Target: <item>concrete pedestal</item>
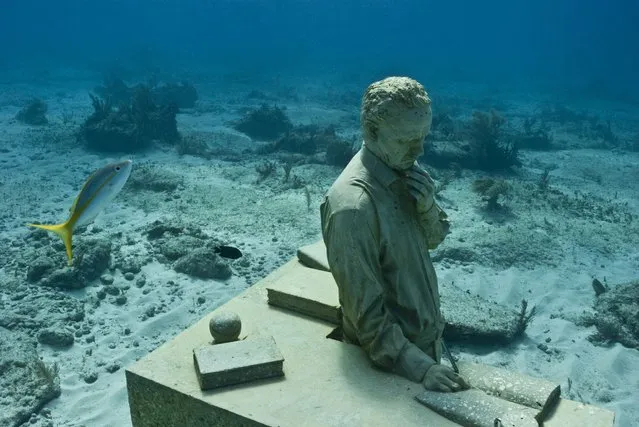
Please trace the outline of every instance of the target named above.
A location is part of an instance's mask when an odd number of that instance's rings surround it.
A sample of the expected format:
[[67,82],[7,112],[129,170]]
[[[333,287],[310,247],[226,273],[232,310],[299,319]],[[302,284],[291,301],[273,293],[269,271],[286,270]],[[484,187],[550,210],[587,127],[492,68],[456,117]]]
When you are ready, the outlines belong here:
[[[373,368],[359,347],[326,338],[334,328],[334,324],[270,306],[267,302],[266,288],[285,277],[296,276],[304,277],[309,268],[294,259],[217,310],[237,312],[242,320],[242,333],[248,339],[272,336],[284,359],[283,377],[265,379],[204,391],[200,389],[193,360],[193,350],[210,343],[209,323],[212,313],[128,368],[126,376],[133,427],[178,426],[182,427],[223,426],[428,426],[446,427],[459,425],[430,410],[414,398],[424,389],[422,385]],[[594,427],[612,427],[614,418],[613,412],[563,399],[545,426],[566,427],[588,425]]]

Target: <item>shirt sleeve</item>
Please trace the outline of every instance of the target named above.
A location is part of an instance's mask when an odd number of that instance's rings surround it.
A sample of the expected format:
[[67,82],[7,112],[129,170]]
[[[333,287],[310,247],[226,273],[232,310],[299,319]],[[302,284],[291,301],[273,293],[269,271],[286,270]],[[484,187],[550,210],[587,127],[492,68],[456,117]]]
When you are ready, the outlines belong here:
[[357,207],[331,213],[327,200],[322,209],[322,230],[330,268],[340,290],[340,300],[344,317],[353,325],[360,345],[375,365],[388,370],[392,370],[410,380],[417,382],[422,381],[427,370],[436,362],[418,347],[407,339],[392,315],[385,307],[383,277],[380,259],[380,247],[376,217],[373,209],[364,203]]

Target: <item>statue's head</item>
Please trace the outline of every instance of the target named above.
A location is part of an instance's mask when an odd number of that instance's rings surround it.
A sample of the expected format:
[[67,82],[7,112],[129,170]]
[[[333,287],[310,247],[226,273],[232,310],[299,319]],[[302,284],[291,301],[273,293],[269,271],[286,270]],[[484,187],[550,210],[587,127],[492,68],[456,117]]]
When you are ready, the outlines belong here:
[[390,77],[369,85],[363,97],[361,108],[361,123],[363,131],[365,145],[391,168],[398,170],[405,170],[410,169],[416,160],[423,152],[424,139],[430,130],[432,119],[431,101],[423,86],[418,82],[408,77]]

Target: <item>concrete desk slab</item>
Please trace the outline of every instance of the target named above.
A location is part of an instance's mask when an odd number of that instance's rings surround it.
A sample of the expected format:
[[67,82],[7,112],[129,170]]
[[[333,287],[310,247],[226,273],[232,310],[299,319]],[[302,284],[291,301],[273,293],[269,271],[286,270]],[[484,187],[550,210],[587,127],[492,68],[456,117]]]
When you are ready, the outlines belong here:
[[[266,288],[287,275],[299,275],[301,269],[307,269],[296,258],[250,288],[128,368],[126,374],[133,427],[160,426],[198,427],[203,426],[384,426],[388,425],[449,427],[458,425],[420,404],[414,397],[424,389],[421,384],[413,383],[398,376],[372,368],[362,350],[358,347],[326,338],[335,325],[271,306],[267,302]],[[208,323],[214,313],[221,310],[237,312],[243,321],[242,334],[248,337],[272,336],[284,358],[284,376],[206,391],[200,389],[193,363],[193,350],[211,342]],[[572,426],[569,413],[581,409],[600,414],[599,408],[562,401],[555,414],[563,427]],[[599,427],[613,426],[611,422],[590,424]]]

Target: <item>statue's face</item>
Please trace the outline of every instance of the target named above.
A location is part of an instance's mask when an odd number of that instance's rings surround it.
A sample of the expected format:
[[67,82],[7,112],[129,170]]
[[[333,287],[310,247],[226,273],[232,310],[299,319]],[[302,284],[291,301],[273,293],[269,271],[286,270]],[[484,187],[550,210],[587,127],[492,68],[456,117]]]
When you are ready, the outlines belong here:
[[424,140],[430,130],[432,119],[432,111],[430,105],[420,107],[412,108],[403,111],[396,117],[381,124],[377,132],[377,138],[375,142],[373,151],[388,165],[392,168],[400,171],[410,169],[418,158],[423,154],[423,150]]

